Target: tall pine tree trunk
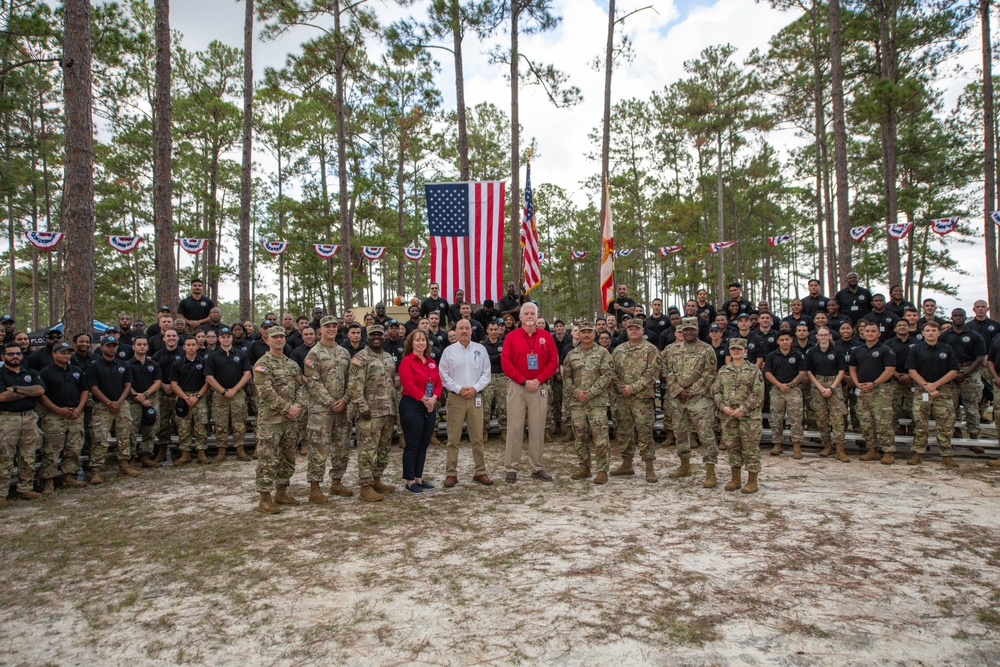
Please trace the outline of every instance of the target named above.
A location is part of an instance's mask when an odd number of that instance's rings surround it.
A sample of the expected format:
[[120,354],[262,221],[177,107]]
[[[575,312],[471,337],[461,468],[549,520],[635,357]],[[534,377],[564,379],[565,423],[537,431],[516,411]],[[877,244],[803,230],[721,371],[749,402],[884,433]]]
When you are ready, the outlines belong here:
[[[829,0],[831,97],[833,116],[832,120],[834,139],[834,169],[836,180],[836,200],[838,237],[837,270],[839,280],[843,280],[852,267],[851,257],[852,241],[850,234],[849,197],[847,159],[847,143],[843,81],[842,50],[842,30],[840,16],[839,0]],[[835,283],[829,286],[829,293],[833,295],[841,286]]]
[[[885,101],[881,132],[881,139],[883,155],[883,167],[884,189],[886,200],[886,220],[889,225],[897,223],[897,179],[896,134],[897,122],[895,105],[887,94]],[[880,18],[881,79],[889,84],[889,88],[894,88],[896,83],[896,60],[895,37],[896,0],[887,0],[882,3]],[[902,285],[899,245],[899,241],[887,234],[887,262],[889,286]]]
[[251,318],[251,301],[250,284],[252,280],[250,261],[250,240],[252,193],[252,113],[253,91],[253,61],[252,54],[254,15],[254,0],[245,0],[244,43],[242,154],[239,234],[239,318],[242,322]]
[[[518,20],[521,0],[510,0],[511,22],[510,82],[511,88],[511,175],[512,181],[510,215],[511,257],[511,280],[522,287],[524,282],[522,272],[520,244],[520,190],[519,171],[520,165],[519,142],[519,108],[518,104],[519,84]],[[454,295],[443,295],[446,300],[451,301]]]
[[335,87],[336,91],[335,108],[337,127],[340,232],[341,238],[342,279],[344,308],[349,310],[353,305],[352,259],[351,244],[351,220],[349,216],[349,208],[347,166],[347,147],[344,79],[345,74],[346,54],[343,44],[344,36],[341,29],[341,0],[332,0],[335,29]]
[[998,268],[996,227],[990,216],[995,209],[996,164],[995,160],[994,121],[992,74],[992,51],[990,21],[990,12],[992,4],[990,0],[980,0],[980,16],[982,29],[983,95],[984,162],[984,221],[986,265],[988,300],[991,316],[995,318],[1000,317],[1000,274]]
[[175,313],[179,294],[177,274],[177,264],[174,254],[174,231],[172,201],[172,114],[171,91],[171,41],[169,15],[169,0],[155,0],[155,38],[156,42],[154,124],[154,154],[153,197],[156,269],[154,279],[157,305],[168,305]]
[[462,48],[463,36],[460,13],[459,0],[452,0],[450,5],[453,35],[454,64],[456,83],[456,102],[458,129],[458,146],[460,166],[460,181],[471,181],[469,157],[467,118],[464,89],[464,69]]
[[[610,178],[609,170],[610,154],[611,90],[614,41],[615,11],[615,0],[609,0],[608,10],[609,14],[605,57],[603,110],[602,123],[601,183],[601,221],[609,218],[607,212],[610,206],[608,185]],[[601,287],[600,264],[598,273],[599,291]],[[611,259],[613,269],[615,260],[613,253]],[[604,293],[600,292],[601,299],[605,298]],[[600,237],[597,242],[601,243]],[[603,306],[599,311],[603,310]]]

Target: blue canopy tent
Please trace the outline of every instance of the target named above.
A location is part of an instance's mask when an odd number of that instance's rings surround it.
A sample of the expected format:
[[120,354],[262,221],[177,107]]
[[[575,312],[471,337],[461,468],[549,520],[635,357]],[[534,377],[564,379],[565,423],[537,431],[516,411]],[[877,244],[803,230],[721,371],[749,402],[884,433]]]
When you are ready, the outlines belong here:
[[[46,333],[51,330],[63,331],[63,325],[60,321],[57,325],[28,333],[31,348],[43,346],[45,342],[44,338]],[[100,335],[113,326],[95,319],[93,322],[93,334]],[[68,339],[66,343],[72,343]]]

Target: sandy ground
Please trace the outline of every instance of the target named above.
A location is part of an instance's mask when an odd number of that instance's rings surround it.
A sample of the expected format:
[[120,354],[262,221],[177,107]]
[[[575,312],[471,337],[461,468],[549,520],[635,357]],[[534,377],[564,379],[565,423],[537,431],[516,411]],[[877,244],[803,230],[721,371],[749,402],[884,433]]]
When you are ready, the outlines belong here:
[[[660,483],[648,485],[641,477],[615,478],[604,487],[568,479],[576,465],[570,444],[549,445],[546,458],[555,483],[533,481],[524,473],[516,485],[502,483],[502,444],[491,440],[487,457],[497,484],[487,489],[471,483],[471,454],[463,446],[460,485],[415,496],[399,490],[377,505],[339,498],[324,506],[301,505],[272,518],[255,513],[254,466],[230,460],[220,465],[157,470],[82,491],[64,491],[38,502],[13,501],[0,514],[0,553],[8,581],[0,599],[0,653],[5,664],[401,665],[545,664],[550,665],[997,665],[1000,660],[1000,473],[966,461],[954,472],[931,460],[921,466],[839,463],[810,453],[801,461],[766,456],[758,495],[724,492],[729,469],[721,469],[719,487],[703,490],[700,463],[694,477],[673,482],[664,475],[676,462],[672,449],[660,453]],[[431,447],[427,478],[443,482],[444,447]],[[306,498],[304,460],[293,479],[293,494]],[[387,477],[398,477],[400,450],[394,449]]]

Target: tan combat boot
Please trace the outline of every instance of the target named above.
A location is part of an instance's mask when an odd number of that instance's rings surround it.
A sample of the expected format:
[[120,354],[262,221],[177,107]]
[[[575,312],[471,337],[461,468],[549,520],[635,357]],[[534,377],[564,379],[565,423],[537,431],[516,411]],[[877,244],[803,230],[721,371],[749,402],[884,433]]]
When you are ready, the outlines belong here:
[[197,450],[197,460],[198,464],[209,464],[212,462],[208,459],[204,450]]
[[635,474],[632,457],[623,457],[622,462],[617,468],[611,470],[610,475],[613,476],[631,476]]
[[343,486],[340,478],[332,478],[329,490],[330,495],[336,495],[345,497],[349,497],[353,495],[353,491]]
[[954,460],[951,456],[943,456],[942,459],[942,466],[950,468],[959,468],[959,465]]
[[846,453],[844,443],[836,443],[836,460],[842,462],[849,463],[850,459]]
[[770,455],[774,456],[778,456],[782,454],[782,445],[779,443],[775,443],[770,451]]
[[373,483],[372,488],[377,492],[383,494],[393,493],[396,489],[396,487],[392,485],[382,483],[380,478],[373,478]]
[[575,438],[573,430],[571,427],[567,426],[564,430],[564,434],[560,437],[562,442],[572,442]]
[[0,496],[0,508],[5,508],[7,504],[7,500],[5,496]]
[[42,495],[52,495],[54,492],[54,483],[52,477],[45,480],[42,492],[41,491]]
[[507,432],[508,431],[504,428],[500,430],[499,440],[506,442]]
[[749,472],[747,484],[743,487],[741,492],[745,494],[749,494],[754,493],[758,491],[758,473],[754,472]]
[[717,480],[715,474],[715,464],[709,464],[711,463],[705,465],[706,471],[706,476],[703,485],[704,488],[714,488],[717,484]]
[[889,452],[885,452],[880,462],[884,465],[890,465],[894,464],[895,460],[894,453]]
[[831,438],[824,437],[823,440],[824,448],[819,452],[819,456],[824,458],[830,456],[833,452],[833,447]]
[[64,474],[62,484],[63,488],[83,488],[89,485],[85,482],[81,481],[77,479],[76,475]]
[[606,484],[608,481],[608,473],[601,471],[596,476],[594,480],[594,484]]
[[654,483],[658,482],[658,478],[655,472],[654,467],[654,460],[645,460],[645,478],[648,483]]
[[192,459],[189,451],[183,450],[180,457],[173,462],[173,466],[182,466],[191,463]]
[[301,443],[299,450],[299,454],[304,457],[308,456],[308,445],[304,443],[302,445]]
[[158,465],[154,463],[150,453],[143,453],[140,457],[140,463],[141,467],[146,468],[154,468]]
[[674,479],[690,476],[692,473],[689,459],[681,459],[680,466],[676,469],[667,474],[669,478]]
[[364,501],[375,502],[381,501],[385,498],[383,495],[375,491],[371,485],[366,485],[361,487],[359,498]]
[[546,428],[544,434],[544,443],[551,443],[553,440],[553,428]]
[[327,496],[324,495],[320,487],[320,482],[310,482],[310,487],[309,502],[315,504],[323,504],[327,503]]
[[731,467],[732,480],[723,488],[727,491],[736,491],[741,487],[742,483],[741,478],[742,468],[736,467]]
[[225,461],[227,456],[227,448],[224,444],[219,444],[217,454],[213,461],[216,463],[220,463]]
[[987,466],[993,468],[1000,468],[1000,459],[994,459],[987,462]]
[[922,454],[919,452],[913,452],[911,456],[907,461],[907,465],[919,465],[922,461]]
[[103,484],[103,480],[101,476],[101,468],[92,468],[91,474],[89,482],[90,485],[99,485]]
[[297,499],[287,494],[288,488],[288,484],[279,486],[276,486],[276,491],[274,497],[274,502],[279,505],[297,506],[301,503]]
[[20,499],[27,500],[35,500],[39,499],[43,497],[41,493],[36,492],[33,490],[22,492],[18,492],[17,495]]
[[153,462],[157,467],[165,461],[168,447],[168,445],[164,444],[158,446],[157,452],[155,458],[154,457]]
[[878,461],[880,457],[876,449],[868,446],[866,453],[860,456],[859,460],[867,462]]
[[247,454],[243,445],[236,446],[237,456],[238,461],[250,461],[251,457]]
[[589,479],[592,475],[590,467],[582,467],[572,473],[570,477],[575,480]]
[[489,439],[489,430],[488,428],[484,428],[483,433],[483,441],[484,443],[488,441]]
[[438,436],[436,429],[432,436],[430,442],[431,445],[441,445],[441,442],[438,437]]
[[119,461],[119,473],[126,476],[131,477],[135,477],[140,475],[140,472],[132,468],[128,460]]
[[797,460],[803,457],[801,449],[801,442],[793,442],[793,449],[792,458]]
[[260,499],[257,508],[259,512],[267,514],[277,514],[281,511],[273,501],[269,492],[260,492]]

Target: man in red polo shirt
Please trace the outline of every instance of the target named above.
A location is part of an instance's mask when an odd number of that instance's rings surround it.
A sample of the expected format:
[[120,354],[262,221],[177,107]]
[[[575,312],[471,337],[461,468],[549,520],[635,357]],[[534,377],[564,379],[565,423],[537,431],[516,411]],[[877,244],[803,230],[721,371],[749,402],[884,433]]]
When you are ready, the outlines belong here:
[[548,481],[554,479],[544,470],[542,462],[546,413],[550,390],[546,383],[556,372],[558,365],[558,350],[550,333],[536,327],[538,315],[537,305],[529,302],[522,305],[519,316],[522,327],[512,331],[505,337],[501,357],[502,369],[507,378],[507,402],[508,424],[505,456],[506,482],[515,483],[522,454],[524,426],[527,420],[529,442],[528,447],[528,459],[533,478]]

